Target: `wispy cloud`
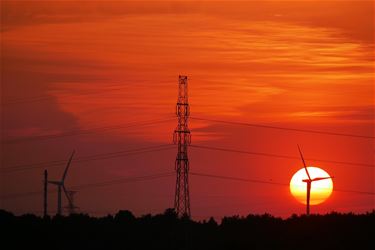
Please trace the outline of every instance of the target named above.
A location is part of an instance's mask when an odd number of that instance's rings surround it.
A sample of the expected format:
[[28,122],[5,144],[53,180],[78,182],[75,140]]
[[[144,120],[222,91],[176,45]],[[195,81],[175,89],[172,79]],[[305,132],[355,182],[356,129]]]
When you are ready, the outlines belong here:
[[[245,115],[239,108],[252,103],[261,103],[265,106],[272,106],[275,97],[292,107],[297,105],[302,108],[315,102],[323,105],[341,105],[345,102],[355,105],[370,105],[373,96],[369,91],[373,77],[372,45],[360,43],[347,38],[342,30],[326,27],[307,26],[295,23],[268,21],[254,21],[219,18],[211,15],[195,14],[148,14],[142,13],[109,20],[71,23],[54,23],[20,28],[5,33],[3,40],[5,49],[19,49],[26,58],[30,56],[36,62],[29,65],[27,69],[42,72],[68,73],[80,75],[92,75],[93,81],[89,84],[78,80],[50,85],[50,93],[55,95],[64,111],[72,113],[82,121],[92,122],[93,117],[85,116],[89,110],[107,110],[114,107],[122,112],[143,118],[151,114],[167,113],[175,99],[175,77],[182,72],[191,76],[191,98],[195,113],[222,115]],[[101,115],[107,121],[118,122],[118,116],[112,117],[111,112],[105,112]],[[108,93],[104,90],[114,83],[121,86],[116,93]],[[355,97],[349,92],[354,86],[362,86]],[[290,116],[307,116],[306,112],[302,110],[290,114]],[[308,116],[314,118],[322,117],[324,113],[315,111]],[[91,91],[104,93],[100,96],[90,95]],[[84,96],[80,95],[84,92],[88,93]],[[50,79],[52,84],[56,79]]]

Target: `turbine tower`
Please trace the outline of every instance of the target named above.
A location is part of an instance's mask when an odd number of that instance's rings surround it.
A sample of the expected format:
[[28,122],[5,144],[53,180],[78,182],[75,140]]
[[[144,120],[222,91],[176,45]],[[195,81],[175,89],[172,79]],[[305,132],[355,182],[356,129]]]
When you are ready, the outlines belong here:
[[[67,191],[64,184],[67,173],[73,157],[75,152],[76,151],[73,151],[69,159],[66,167],[61,180],[59,181],[48,181],[49,184],[52,184],[57,186],[58,190],[58,194],[57,209],[57,214],[60,215],[62,214],[62,203],[61,190],[62,192],[62,189],[68,198]],[[69,201],[69,198],[68,199]]]
[[312,182],[318,181],[326,179],[331,179],[334,177],[317,177],[313,179],[311,179],[309,172],[304,159],[303,155],[299,146],[300,145],[297,145],[299,150],[300,155],[308,178],[308,179],[301,180],[306,183],[307,187],[306,204],[306,215],[309,216],[310,212],[310,198],[311,186]]
[[185,216],[190,217],[190,208],[189,185],[188,179],[189,169],[188,150],[188,146],[191,141],[191,136],[190,131],[188,127],[189,108],[188,99],[188,95],[187,76],[179,76],[178,91],[178,97],[176,109],[176,114],[178,118],[178,125],[174,132],[173,141],[174,139],[174,144],[177,144],[177,155],[175,163],[176,177],[176,185],[175,194],[174,207],[176,214],[180,217]]

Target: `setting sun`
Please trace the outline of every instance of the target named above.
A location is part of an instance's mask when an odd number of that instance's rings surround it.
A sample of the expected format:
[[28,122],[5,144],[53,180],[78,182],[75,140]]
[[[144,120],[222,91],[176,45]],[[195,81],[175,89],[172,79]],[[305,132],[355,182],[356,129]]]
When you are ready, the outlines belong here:
[[[332,179],[326,179],[318,181],[311,183],[311,191],[310,204],[315,205],[319,204],[325,201],[331,195],[333,188],[333,184]],[[308,177],[304,168],[302,168],[294,174],[290,182],[290,190],[293,196],[301,203],[306,204],[306,183],[302,181],[308,179]],[[319,168],[315,167],[307,167],[307,168],[312,179],[319,177],[329,177],[329,174],[325,171]]]

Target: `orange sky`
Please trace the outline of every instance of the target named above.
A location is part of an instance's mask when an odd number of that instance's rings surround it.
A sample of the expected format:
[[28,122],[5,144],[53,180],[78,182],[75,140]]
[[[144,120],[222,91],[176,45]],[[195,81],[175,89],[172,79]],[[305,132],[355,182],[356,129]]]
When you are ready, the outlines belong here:
[[[13,166],[66,159],[73,148],[77,149],[77,157],[169,143],[178,119],[173,120],[176,100],[178,74],[186,74],[189,78],[189,99],[192,116],[204,118],[374,136],[374,24],[373,1],[180,1],[176,2],[156,1],[141,2],[101,1],[1,1],[1,97],[2,134],[1,167],[8,168]],[[298,156],[296,144],[300,143],[307,158],[325,159],[374,165],[373,139],[332,136],[230,125],[206,121],[190,120],[193,144],[286,155]],[[191,203],[193,217],[200,218],[209,215],[260,213],[267,212],[282,216],[304,212],[304,207],[291,197],[287,187],[236,182],[191,176]],[[173,204],[174,178],[111,186],[78,192],[77,204],[84,211],[113,212],[119,209],[131,209],[137,214],[162,211]],[[298,159],[284,159],[205,150],[192,148],[189,153],[192,171],[287,183],[295,172],[303,166]],[[125,177],[173,171],[176,151],[172,149],[148,154],[73,164],[66,186],[71,186]],[[319,166],[335,177],[333,188],[374,192],[374,168],[310,161],[310,165]],[[335,192],[326,203],[313,208],[312,212],[345,211],[363,212],[374,208],[374,196]],[[41,190],[42,167],[22,172],[1,173],[1,195]],[[51,135],[73,130],[112,126],[169,118],[173,119],[152,125],[109,130],[104,133],[71,136],[46,140],[33,140],[14,143],[8,141],[38,135]],[[41,195],[1,200],[1,207],[16,212],[41,211]],[[63,167],[50,167],[50,178],[59,178]],[[55,195],[50,194],[51,212],[55,210]]]

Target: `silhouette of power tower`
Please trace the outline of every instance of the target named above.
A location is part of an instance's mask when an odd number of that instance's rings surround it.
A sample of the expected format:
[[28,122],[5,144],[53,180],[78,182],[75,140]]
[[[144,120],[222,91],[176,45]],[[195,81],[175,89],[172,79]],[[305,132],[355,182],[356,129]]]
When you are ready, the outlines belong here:
[[76,213],[76,209],[79,209],[79,207],[75,206],[74,197],[77,192],[78,191],[67,190],[66,194],[68,199],[68,206],[64,207],[68,210],[68,212],[71,216],[71,214],[75,214]]
[[191,136],[190,131],[188,127],[189,108],[188,99],[188,95],[187,76],[179,76],[178,91],[178,98],[176,108],[176,114],[178,118],[178,125],[174,132],[173,140],[174,144],[178,145],[177,149],[178,149],[175,163],[176,177],[176,184],[175,195],[174,208],[177,215],[181,217],[186,216],[190,217],[190,208],[189,185],[188,179],[189,169],[188,150],[188,146],[191,142]]

